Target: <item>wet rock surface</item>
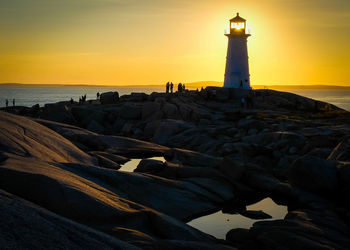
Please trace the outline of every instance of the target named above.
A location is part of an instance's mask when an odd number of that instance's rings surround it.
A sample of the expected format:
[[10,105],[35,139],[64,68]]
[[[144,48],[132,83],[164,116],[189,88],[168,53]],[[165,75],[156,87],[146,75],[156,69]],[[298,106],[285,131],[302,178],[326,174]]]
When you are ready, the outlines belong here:
[[[4,109],[7,113],[0,111],[0,197],[4,202],[0,207],[3,211],[0,222],[5,222],[8,215],[16,224],[26,210],[41,215],[28,218],[33,229],[25,233],[32,236],[14,246],[21,248],[35,247],[63,236],[66,248],[84,247],[88,245],[96,248],[193,249],[349,249],[350,197],[350,160],[349,156],[350,114],[331,105],[288,93],[266,90],[254,91],[254,106],[248,109],[240,107],[239,97],[242,93],[218,89],[216,96],[207,91],[169,94],[155,93],[149,95],[137,93],[116,98],[116,94],[105,94],[102,106],[98,102],[82,105],[66,102],[30,108],[21,107]],[[232,228],[225,240],[218,240],[187,225],[186,221],[224,208],[258,220],[250,229]],[[245,210],[241,208],[265,197],[271,197],[275,202],[287,205],[289,211],[285,219],[264,221],[270,216],[262,211]],[[14,245],[17,232],[12,232],[8,223],[1,223],[0,230],[7,233],[0,236],[0,244],[6,247]],[[41,216],[58,223],[55,234],[43,237],[37,229],[41,224]],[[143,159],[133,173],[117,170],[132,158]],[[70,233],[77,236],[76,242],[64,237]],[[164,162],[146,158],[161,156],[165,158]],[[67,230],[73,222],[75,229]],[[47,230],[54,231],[48,224]],[[11,205],[15,209],[10,214]]]

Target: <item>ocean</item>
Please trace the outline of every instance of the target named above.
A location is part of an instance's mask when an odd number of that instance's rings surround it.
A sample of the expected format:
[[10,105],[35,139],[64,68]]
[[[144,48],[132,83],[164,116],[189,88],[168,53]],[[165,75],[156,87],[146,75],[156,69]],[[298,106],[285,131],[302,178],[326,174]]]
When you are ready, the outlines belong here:
[[283,91],[294,93],[303,96],[333,104],[334,105],[343,109],[350,111],[350,90],[316,90],[318,89],[310,90],[298,90],[293,89],[289,90],[285,90]]
[[81,96],[87,94],[87,100],[92,99],[96,99],[96,95],[98,92],[101,93],[112,91],[117,91],[121,97],[121,95],[129,94],[133,92],[141,92],[149,94],[153,92],[159,92],[164,91],[164,89],[158,88],[147,88],[113,87],[102,87],[70,86],[51,86],[47,87],[39,86],[0,86],[0,107],[4,107],[6,105],[5,100],[8,99],[10,107],[12,105],[12,101],[14,98],[16,102],[16,106],[26,106],[30,107],[36,104],[43,106],[48,103],[55,103],[61,101],[69,101],[72,97],[74,101],[78,101]]
[[[42,105],[49,103],[53,103],[61,101],[68,101],[72,98],[76,101],[78,101],[79,97],[85,94],[87,95],[87,99],[96,99],[96,94],[111,91],[115,91],[119,92],[119,95],[129,94],[133,92],[141,92],[149,94],[153,92],[164,92],[166,88],[151,88],[143,87],[145,88],[125,87],[102,87],[70,86],[26,86],[20,85],[22,86],[0,86],[0,107],[5,107],[5,100],[9,99],[9,105],[12,105],[12,100],[16,99],[16,106],[26,106],[30,107],[36,104]],[[346,90],[299,90],[292,89],[288,90],[282,90],[333,104],[339,107],[350,111],[350,91]]]

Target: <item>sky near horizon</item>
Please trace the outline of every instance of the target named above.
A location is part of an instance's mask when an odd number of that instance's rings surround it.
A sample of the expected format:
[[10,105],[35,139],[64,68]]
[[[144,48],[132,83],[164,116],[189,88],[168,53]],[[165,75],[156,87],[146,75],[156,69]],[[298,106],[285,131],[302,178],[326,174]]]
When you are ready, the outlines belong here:
[[251,83],[257,85],[294,84],[309,84],[350,85],[350,1],[346,0],[244,0],[98,0],[0,0],[0,82],[30,83],[127,85],[132,84],[161,84],[168,81],[179,82],[214,81],[223,81],[228,38],[223,35],[228,28],[229,20],[238,12],[246,19],[252,36],[248,40]]

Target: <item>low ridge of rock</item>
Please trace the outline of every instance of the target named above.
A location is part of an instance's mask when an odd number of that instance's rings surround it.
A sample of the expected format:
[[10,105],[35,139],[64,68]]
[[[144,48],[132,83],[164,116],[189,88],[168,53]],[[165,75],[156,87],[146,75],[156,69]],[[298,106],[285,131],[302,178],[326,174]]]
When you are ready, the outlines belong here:
[[320,193],[324,192],[328,193],[334,190],[337,186],[337,173],[336,166],[335,162],[333,162],[321,159],[314,156],[305,156],[296,160],[290,168],[288,180],[293,185],[312,192]]

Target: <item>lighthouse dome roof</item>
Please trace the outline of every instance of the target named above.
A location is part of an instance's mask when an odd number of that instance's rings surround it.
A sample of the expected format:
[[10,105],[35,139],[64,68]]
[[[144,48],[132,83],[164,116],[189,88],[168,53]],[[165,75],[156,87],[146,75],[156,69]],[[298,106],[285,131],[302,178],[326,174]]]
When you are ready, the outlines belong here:
[[243,18],[239,16],[239,13],[236,14],[238,15],[230,20],[232,22],[245,22],[247,21]]

